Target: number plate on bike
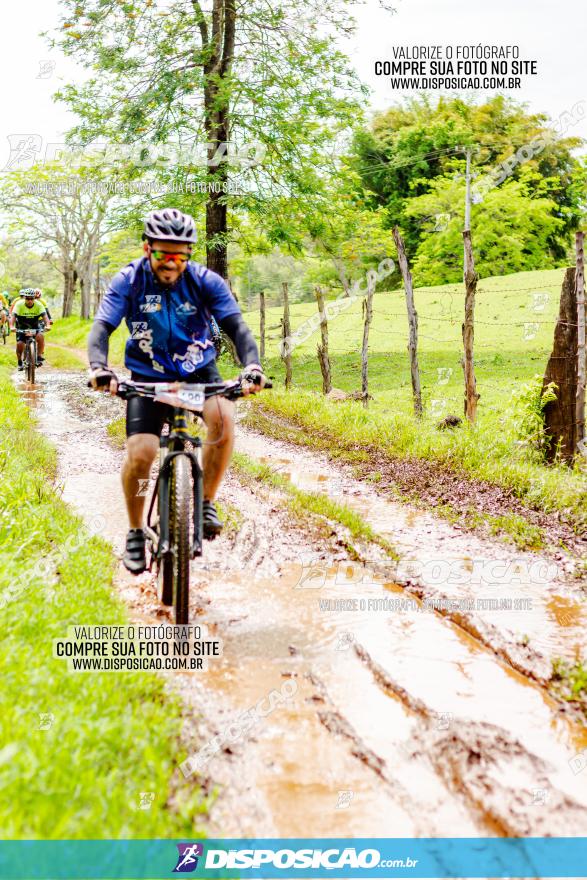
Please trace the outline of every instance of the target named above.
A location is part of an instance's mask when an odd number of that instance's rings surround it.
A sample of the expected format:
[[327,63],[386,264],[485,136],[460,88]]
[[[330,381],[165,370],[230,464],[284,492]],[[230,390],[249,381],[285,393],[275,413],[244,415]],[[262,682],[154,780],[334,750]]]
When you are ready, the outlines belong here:
[[26,337],[27,336],[32,336],[36,335],[37,331],[32,329],[27,329],[24,332]]
[[202,412],[205,401],[205,386],[195,384],[188,387],[184,387],[174,392],[166,391],[156,392],[155,401],[191,411]]

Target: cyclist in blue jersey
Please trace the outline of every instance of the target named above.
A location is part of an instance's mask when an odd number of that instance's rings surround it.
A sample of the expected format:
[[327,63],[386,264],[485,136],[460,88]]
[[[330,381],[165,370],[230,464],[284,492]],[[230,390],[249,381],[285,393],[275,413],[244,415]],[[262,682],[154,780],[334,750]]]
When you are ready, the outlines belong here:
[[[91,384],[96,389],[109,377],[106,389],[115,395],[118,379],[108,365],[109,337],[124,319],[130,332],[125,351],[125,362],[133,380],[141,382],[176,381],[209,383],[222,381],[216,365],[216,350],[210,327],[212,318],[234,343],[246,377],[245,391],[253,393],[264,386],[265,380],[256,343],[226,282],[217,274],[190,259],[197,232],[193,218],[175,209],[154,210],[146,219],[143,237],[144,255],[126,266],[113,279],[100,305],[88,339]],[[127,452],[122,471],[122,480],[130,525],[123,562],[132,573],[138,574],[146,569],[145,536],[143,531],[144,495],[137,490],[148,476],[159,447],[159,437],[165,414],[164,407],[148,398],[136,396],[128,400],[126,418]],[[214,504],[217,491],[230,460],[234,441],[234,404],[223,398],[216,397],[206,402],[204,412],[209,441],[204,450],[204,537],[213,538],[223,529]]]

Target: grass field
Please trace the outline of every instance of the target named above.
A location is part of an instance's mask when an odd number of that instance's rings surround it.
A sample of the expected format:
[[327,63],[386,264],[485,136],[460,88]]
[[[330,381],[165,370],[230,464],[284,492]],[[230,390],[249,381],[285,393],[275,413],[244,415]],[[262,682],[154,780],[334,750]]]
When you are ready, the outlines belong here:
[[[527,410],[515,398],[532,378],[543,374],[552,345],[564,269],[522,273],[484,279],[478,285],[475,346],[477,386],[480,396],[476,428],[464,425],[454,431],[438,431],[435,424],[448,414],[463,415],[463,388],[461,327],[465,297],[462,284],[416,289],[415,299],[419,317],[419,357],[425,414],[421,422],[413,417],[407,344],[408,334],[403,290],[375,293],[370,339],[369,389],[373,398],[366,412],[358,402],[329,402],[320,394],[321,376],[315,348],[320,336],[318,328],[293,351],[293,390],[288,394],[279,389],[262,397],[262,406],[296,420],[311,441],[314,430],[327,429],[336,443],[377,444],[391,456],[412,456],[430,459],[509,488],[530,504],[561,511],[579,529],[586,525],[586,478],[581,463],[572,472],[565,466],[546,467],[519,428]],[[360,390],[360,353],[362,337],[362,304],[359,298],[346,310],[328,322],[333,385],[348,392]],[[285,375],[279,351],[281,308],[268,309],[266,371],[280,383]],[[54,340],[83,349],[90,322],[71,317],[54,325]],[[299,303],[291,306],[292,332],[317,313],[315,303]],[[121,363],[127,330],[123,326],[111,337],[111,363]],[[258,336],[259,318],[257,311],[245,314],[249,325]],[[226,375],[234,374],[235,366],[225,361],[222,367]]]
[[[511,394],[520,383],[543,371],[550,351],[564,269],[523,273],[485,279],[479,283],[476,310],[476,367],[478,390],[481,394],[479,418],[482,424],[501,414]],[[429,419],[436,420],[450,412],[462,414],[461,326],[464,304],[463,285],[447,285],[433,288],[419,288],[414,292],[419,316],[419,357],[424,401]],[[407,351],[407,324],[403,290],[375,294],[370,339],[369,378],[373,412],[411,412],[411,388]],[[360,352],[362,336],[361,300],[357,299],[352,306],[329,323],[333,385],[347,391],[360,390]],[[320,390],[321,378],[316,353],[319,331],[315,329],[310,338],[294,350],[294,384],[306,389]],[[49,340],[85,350],[90,322],[73,317],[56,321]],[[283,366],[278,355],[279,329],[268,330],[267,361],[271,373],[279,379],[283,379]],[[122,325],[110,339],[111,363],[122,363],[127,330]],[[292,330],[317,313],[314,302],[291,305]],[[267,326],[279,325],[281,308],[267,310]],[[246,313],[247,321],[257,336],[259,331],[258,312]]]
[[[551,347],[564,269],[521,273],[479,281],[475,317],[475,354],[477,383],[480,394],[479,417],[481,424],[503,413],[504,404],[518,385],[544,370]],[[463,414],[463,374],[460,362],[462,348],[461,331],[464,309],[463,284],[416,289],[415,298],[419,319],[419,356],[422,388],[427,418],[436,421],[449,413]],[[404,294],[402,289],[391,292],[376,293],[373,300],[373,320],[370,334],[369,381],[373,412],[411,412],[411,386],[407,350],[408,332]],[[328,323],[333,385],[347,391],[360,390],[362,327],[362,304],[359,298],[350,308]],[[321,389],[321,377],[315,350],[321,334],[317,331],[294,351],[294,384],[314,390]],[[273,373],[282,379],[284,369],[278,356],[279,330],[272,330],[267,348],[268,362]],[[316,314],[314,302],[291,305],[292,329],[298,328],[304,320]],[[273,308],[267,311],[267,326],[279,324],[282,310]],[[251,327],[258,333],[257,313],[247,316]]]
[[[185,758],[178,745],[181,720],[179,703],[165,692],[162,679],[152,672],[68,674],[65,662],[52,657],[52,639],[65,636],[67,627],[77,624],[125,624],[125,609],[111,588],[115,561],[109,546],[98,536],[90,536],[60,498],[59,487],[53,485],[56,467],[55,451],[35,429],[29,411],[12,384],[13,346],[0,346],[0,625],[2,629],[0,660],[3,672],[0,700],[0,759],[3,781],[0,790],[0,816],[4,838],[84,838],[155,837],[193,835],[198,822],[200,793],[196,788],[183,786],[172,793],[170,783],[178,763]],[[141,792],[153,793],[150,809],[140,809]]]
[[[263,396],[261,406],[296,421],[312,444],[316,432],[326,430],[333,441],[346,447],[376,445],[393,457],[412,456],[435,461],[506,487],[532,505],[563,512],[579,531],[587,525],[586,502],[587,481],[582,463],[572,471],[565,466],[546,467],[520,427],[527,414],[527,406],[519,397],[525,385],[543,374],[551,350],[564,269],[523,273],[480,280],[476,308],[475,352],[477,387],[480,394],[477,425],[472,429],[466,424],[453,431],[437,431],[437,422],[451,413],[463,417],[463,387],[461,327],[464,308],[464,294],[462,284],[416,289],[415,299],[419,317],[419,357],[425,416],[420,422],[413,417],[409,363],[407,351],[408,332],[403,290],[375,294],[369,351],[369,390],[373,397],[366,412],[358,402],[330,402],[317,392],[321,387],[321,375],[315,353],[319,329],[293,351],[293,390],[288,394],[281,390]],[[348,392],[360,390],[360,352],[362,337],[362,303],[358,299],[348,310],[328,322],[333,385]],[[279,330],[271,329],[267,347],[266,370],[280,382],[285,371],[278,354]],[[292,332],[316,313],[316,306],[310,302],[291,306]],[[281,316],[281,309],[269,309],[266,324],[273,329]],[[251,327],[258,332],[258,315],[247,315]]]

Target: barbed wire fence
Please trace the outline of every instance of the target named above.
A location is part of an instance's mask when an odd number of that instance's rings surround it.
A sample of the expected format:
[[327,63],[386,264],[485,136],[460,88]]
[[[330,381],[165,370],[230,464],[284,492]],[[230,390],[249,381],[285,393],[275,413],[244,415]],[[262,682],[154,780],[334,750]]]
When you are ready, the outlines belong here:
[[[585,414],[585,298],[583,252],[583,233],[577,233],[575,266],[568,270],[559,294],[559,284],[523,285],[503,289],[503,285],[481,280],[476,285],[477,304],[484,310],[474,316],[474,326],[496,329],[493,338],[475,338],[475,364],[504,365],[508,356],[499,341],[504,330],[519,329],[523,342],[531,343],[548,328],[555,330],[551,357],[537,349],[530,359],[539,361],[537,372],[544,374],[544,387],[551,381],[555,382],[560,409],[566,413],[556,422],[548,421],[555,407],[545,406],[546,425],[552,436],[552,448],[570,453],[562,455],[563,460],[571,462],[577,453],[587,454],[584,434]],[[365,399],[365,373],[356,310],[337,315],[330,320],[338,322],[336,335],[329,333],[327,310],[323,291],[318,284],[316,292],[317,313],[304,318],[304,322],[316,318],[310,336],[320,328],[321,341],[314,352],[300,351],[300,344],[290,345],[287,352],[289,362],[288,387],[294,382],[294,372],[303,378],[303,383],[313,388],[321,383],[323,393],[338,398]],[[457,394],[450,397],[448,385],[454,386],[454,370],[463,365],[463,348],[457,341],[434,332],[435,325],[463,328],[463,284],[445,285],[438,313],[432,315],[428,309],[418,313],[417,340],[437,346],[435,357],[445,361],[443,366],[430,366],[430,351],[423,353],[423,360],[417,366],[421,397],[427,398],[428,414],[435,418],[441,416],[445,408],[464,399]],[[392,308],[378,314],[375,301],[368,333],[368,357],[376,366],[403,376],[410,370],[414,405],[416,401],[411,356],[407,360],[401,356],[402,343],[410,348],[410,310]],[[487,305],[497,293],[502,307],[520,299],[520,293],[529,293],[529,300],[525,305],[526,313],[518,318],[508,313],[487,317]],[[279,340],[282,359],[287,368],[284,352],[284,340],[295,338],[297,327],[292,329],[288,301],[287,311],[288,333],[284,329],[284,322],[267,328],[266,337],[269,342]],[[558,318],[547,317],[546,306],[558,294],[561,302]],[[552,378],[547,367],[557,359],[565,366]],[[561,301],[569,296],[568,272],[572,274],[572,296],[563,310]],[[333,387],[334,378],[343,385],[358,390],[347,392]],[[499,410],[503,407],[487,403],[487,410]],[[359,304],[367,299],[364,294],[356,298]],[[437,397],[439,387],[443,388],[441,399]],[[398,318],[405,326],[398,327]],[[485,356],[492,353],[491,362]]]

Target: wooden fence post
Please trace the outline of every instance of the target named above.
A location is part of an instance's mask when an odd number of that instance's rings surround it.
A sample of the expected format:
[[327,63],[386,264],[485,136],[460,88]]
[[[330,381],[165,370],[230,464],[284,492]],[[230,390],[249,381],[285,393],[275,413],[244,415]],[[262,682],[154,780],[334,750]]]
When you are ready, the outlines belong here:
[[414,411],[416,417],[422,417],[422,406],[421,389],[418,358],[418,318],[414,303],[412,278],[405,251],[404,242],[396,225],[393,229],[393,237],[396,245],[401,273],[404,285],[409,327],[409,339],[408,348],[410,360],[411,377]]
[[260,293],[260,355],[261,363],[263,363],[265,356],[265,324],[266,320],[265,307],[265,294],[263,290]]
[[369,277],[366,297],[363,302],[364,327],[362,349],[362,399],[364,408],[368,407],[369,396],[368,391],[368,349],[369,331],[372,318],[372,302],[375,289],[375,281]]
[[577,380],[576,403],[576,439],[577,447],[583,441],[585,434],[585,398],[586,376],[586,338],[585,323],[586,319],[585,302],[584,253],[584,233],[581,231],[576,233],[576,262],[575,285],[577,308]]
[[475,271],[470,229],[463,232],[464,246],[465,318],[462,327],[462,333],[464,352],[463,364],[465,384],[465,395],[464,410],[466,418],[472,423],[476,421],[477,403],[480,396],[476,390],[476,382],[474,368],[474,311],[477,281],[478,277]]
[[292,360],[291,355],[292,345],[288,293],[288,286],[287,282],[282,282],[284,314],[281,322],[282,330],[282,339],[281,356],[285,365],[285,387],[289,391],[292,380]]
[[568,268],[563,279],[558,316],[555,328],[552,352],[548,361],[543,381],[543,392],[552,381],[556,387],[556,399],[547,403],[544,408],[544,421],[547,438],[545,456],[548,461],[554,461],[558,452],[563,461],[571,464],[577,443],[577,403],[578,397],[577,364],[578,339],[576,291],[576,269]]
[[328,325],[322,289],[318,284],[315,288],[315,294],[318,306],[320,318],[321,339],[321,343],[317,345],[317,354],[321,369],[323,385],[323,393],[328,394],[331,390],[332,386],[331,381],[331,368],[329,356],[328,339]]

